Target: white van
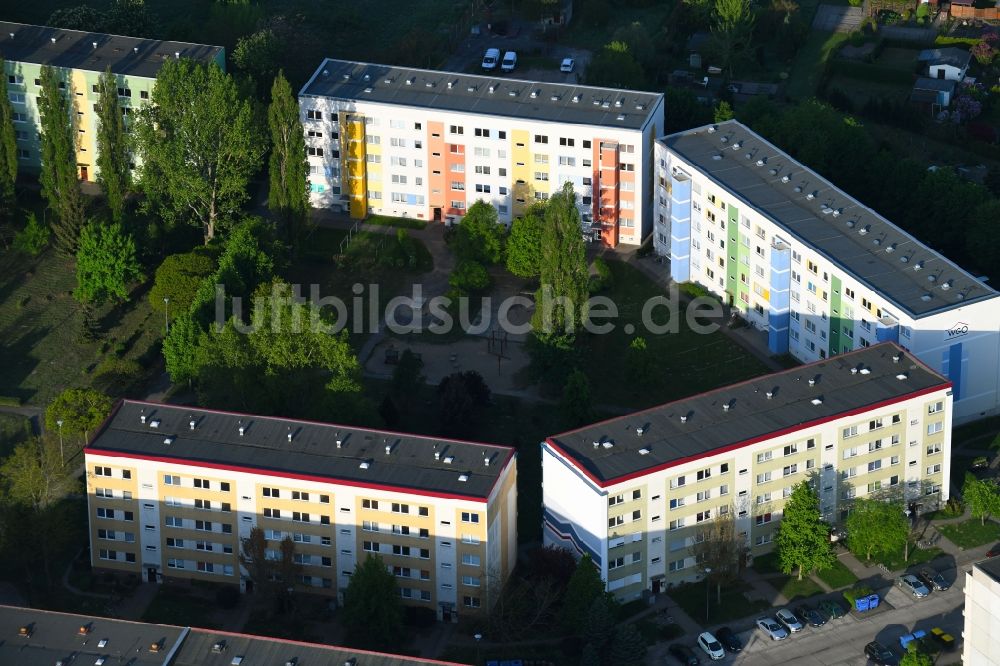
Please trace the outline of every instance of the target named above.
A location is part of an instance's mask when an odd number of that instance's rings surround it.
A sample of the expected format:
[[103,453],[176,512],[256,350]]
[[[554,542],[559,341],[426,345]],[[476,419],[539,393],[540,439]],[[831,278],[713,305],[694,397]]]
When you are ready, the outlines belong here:
[[491,48],[486,51],[481,64],[483,70],[490,71],[494,70],[497,68],[500,57],[500,50],[496,48]]
[[517,54],[513,51],[507,51],[503,58],[501,66],[502,71],[507,72],[511,72],[515,69],[517,62]]

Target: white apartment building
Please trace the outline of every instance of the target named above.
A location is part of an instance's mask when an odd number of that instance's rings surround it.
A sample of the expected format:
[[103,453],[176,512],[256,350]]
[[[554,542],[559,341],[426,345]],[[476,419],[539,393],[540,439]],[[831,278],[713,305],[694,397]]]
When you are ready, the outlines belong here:
[[843,518],[854,497],[900,497],[917,513],[934,509],[949,497],[952,383],[890,341],[547,438],[542,445],[544,542],[591,555],[610,591],[625,601],[703,576],[692,547],[719,515],[731,514],[750,557],[770,551],[785,499],[797,483],[807,479],[816,486],[824,518],[833,524]]
[[479,199],[495,205],[501,221],[508,225],[534,203],[545,200],[566,182],[573,183],[584,229],[610,246],[639,243],[652,231],[653,191],[653,148],[658,129],[663,127],[663,95],[650,93],[408,68],[326,59],[298,94],[307,144],[312,205],[347,212],[356,218],[379,214],[446,222],[457,221]]
[[294,542],[299,586],[304,590],[341,597],[356,566],[370,553],[380,555],[397,579],[404,603],[434,609],[445,622],[486,608],[516,562],[516,453],[512,448],[288,419],[247,415],[129,400],[121,403],[85,450],[92,565],[97,569],[134,573],[150,583],[173,577],[235,584],[248,591],[254,584],[239,560],[241,544],[255,525],[264,531],[270,560],[280,559],[280,542],[288,536]]
[[1000,301],[995,290],[851,197],[735,120],[666,136],[656,142],[657,195],[653,245],[659,254],[670,257],[673,280],[699,283],[742,311],[751,325],[765,333],[772,354],[788,353],[806,363],[885,341],[897,342],[954,383],[955,422],[965,422],[1000,412]]
[[967,666],[997,666],[1000,662],[1000,559],[994,558],[976,563],[965,575],[965,596],[963,642],[963,663]]

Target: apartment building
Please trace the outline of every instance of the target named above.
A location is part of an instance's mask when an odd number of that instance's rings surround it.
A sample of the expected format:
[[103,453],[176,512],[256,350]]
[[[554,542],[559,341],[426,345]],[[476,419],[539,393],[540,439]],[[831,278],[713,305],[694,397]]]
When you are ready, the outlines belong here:
[[284,665],[344,664],[350,666],[460,666],[454,663],[333,646],[187,627],[147,623],[10,606],[0,605],[0,664],[22,666],[42,666],[78,664],[146,666],[181,666]]
[[118,407],[85,450],[92,565],[99,569],[136,573],[149,582],[170,578],[186,578],[236,584],[249,591],[254,585],[239,563],[241,544],[255,525],[264,531],[270,559],[279,560],[281,540],[293,538],[300,587],[317,593],[342,596],[356,565],[370,553],[379,554],[396,577],[405,603],[435,609],[439,618],[449,621],[488,606],[491,590],[499,586],[513,568],[516,558],[516,454],[512,448],[286,419],[247,415],[125,400]]
[[122,113],[126,118],[138,108],[148,103],[157,74],[164,61],[173,58],[188,58],[225,68],[225,53],[222,47],[103,34],[0,21],[0,56],[4,57],[9,101],[12,105],[19,164],[22,169],[37,171],[41,166],[39,133],[40,127],[37,100],[40,89],[41,66],[51,66],[57,70],[61,78],[60,86],[73,104],[74,125],[78,134],[77,149],[77,166],[81,180],[96,180],[98,168],[96,135],[98,124],[96,109],[99,78],[109,67],[118,80],[118,95]]
[[568,182],[573,183],[584,229],[610,246],[638,243],[652,231],[653,145],[663,121],[663,95],[650,93],[408,68],[326,59],[298,94],[309,156],[311,204],[346,212],[358,219],[372,213],[448,222],[458,221],[472,204],[481,199],[496,206],[501,221],[508,225],[536,201],[544,201]]
[[955,420],[960,423],[1000,412],[1000,301],[995,290],[793,159],[736,121],[731,121],[674,134],[658,140],[656,148],[657,192],[654,244],[657,253],[670,257],[672,280],[699,283],[739,309],[766,338],[771,352],[810,362],[885,341],[896,341],[954,384]]
[[770,551],[785,500],[796,484],[806,479],[816,485],[824,518],[832,524],[844,518],[854,497],[899,497],[918,512],[934,509],[949,497],[952,383],[895,344],[886,342],[550,437],[542,444],[544,542],[591,555],[610,591],[625,600],[701,577],[694,546],[717,517],[729,515],[751,558]]
[[963,642],[963,663],[969,666],[995,666],[1000,663],[1000,602],[1000,559],[994,558],[975,563],[965,574],[965,596]]

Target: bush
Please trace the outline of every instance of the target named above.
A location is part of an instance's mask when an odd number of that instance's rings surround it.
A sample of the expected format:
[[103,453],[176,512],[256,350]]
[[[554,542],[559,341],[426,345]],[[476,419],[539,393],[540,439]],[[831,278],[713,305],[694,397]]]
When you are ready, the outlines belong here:
[[855,602],[857,599],[866,597],[874,593],[873,592],[872,588],[866,585],[859,585],[844,591],[843,595],[850,605],[852,609],[855,607]]
[[236,586],[230,585],[225,585],[220,587],[216,590],[215,597],[217,605],[222,609],[227,610],[234,608],[238,604],[240,597],[240,591]]
[[466,260],[458,264],[449,277],[449,285],[454,288],[466,292],[475,292],[482,291],[488,288],[490,284],[490,277],[485,267],[476,261]]
[[592,276],[590,286],[590,292],[594,293],[608,289],[612,287],[614,282],[614,278],[606,261],[600,257],[596,257],[593,263],[593,266],[596,272],[596,276]]
[[699,298],[701,297],[714,298],[714,295],[701,285],[693,282],[679,284],[679,291],[692,298]]
[[38,256],[45,248],[49,242],[50,230],[47,226],[38,223],[36,216],[32,212],[28,216],[25,229],[16,233],[13,243],[14,249],[20,253],[33,257]]

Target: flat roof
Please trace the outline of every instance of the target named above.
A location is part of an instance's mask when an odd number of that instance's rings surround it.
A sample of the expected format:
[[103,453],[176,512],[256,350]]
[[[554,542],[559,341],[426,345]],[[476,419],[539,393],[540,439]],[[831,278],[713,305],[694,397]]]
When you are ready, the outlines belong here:
[[662,99],[663,94],[569,84],[531,81],[501,76],[486,76],[339,60],[326,58],[301,90],[300,95],[414,107],[578,125],[589,125],[634,130],[641,129],[650,118],[653,110]]
[[101,72],[110,67],[112,72],[119,75],[155,78],[163,62],[179,53],[181,57],[203,62],[212,62],[223,51],[222,47],[182,42],[158,40],[80,31],[0,21],[0,53],[6,60]]
[[147,402],[128,400],[121,402],[87,447],[87,453],[129,456],[224,469],[233,469],[327,482],[462,499],[486,499],[506,465],[515,455],[512,447],[453,440],[276,417],[250,415]]
[[[71,655],[75,655],[72,664],[94,664],[99,657],[106,657],[105,664],[130,664],[134,666],[163,666],[166,662],[166,656],[181,638],[184,628],[173,626],[143,623],[9,606],[0,606],[0,663],[21,666],[52,666],[59,660],[69,664]],[[30,627],[30,637],[19,636],[19,629],[25,626]],[[149,648],[155,642],[162,648],[157,652],[150,652]],[[103,640],[108,640],[104,648],[98,645]],[[81,635],[80,627],[85,627],[88,632]]]
[[974,565],[975,568],[980,570],[998,582],[1000,582],[1000,558],[995,557],[976,562]]
[[660,139],[667,148],[706,175],[717,184],[770,219],[788,233],[815,250],[913,317],[918,318],[997,296],[996,291],[871,209],[865,206],[740,123],[734,120],[677,133]]
[[[307,643],[262,637],[194,629],[189,633],[176,657],[169,666],[231,666],[235,657],[242,656],[245,666],[281,666],[295,659],[294,663],[303,666],[326,664],[338,666],[342,664],[354,666],[403,666],[434,665],[459,666],[453,662],[445,662],[406,656],[379,653],[334,646]],[[213,645],[225,640],[225,649],[221,652],[213,652]]]
[[950,382],[893,343],[887,342],[774,374],[764,376],[547,438],[549,443],[562,452],[599,485],[606,485],[748,445],[855,413],[861,413],[883,404],[950,387]]

